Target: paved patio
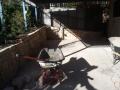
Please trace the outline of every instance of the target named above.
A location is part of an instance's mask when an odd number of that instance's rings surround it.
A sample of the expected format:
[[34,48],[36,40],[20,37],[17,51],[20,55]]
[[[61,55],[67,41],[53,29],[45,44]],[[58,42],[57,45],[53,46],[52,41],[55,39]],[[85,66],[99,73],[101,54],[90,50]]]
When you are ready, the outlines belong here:
[[[61,49],[65,57],[65,59],[63,62],[63,67],[62,67],[66,75],[65,79],[61,84],[53,85],[55,86],[50,86],[44,89],[45,90],[120,90],[120,65],[119,61],[116,65],[113,65],[113,58],[111,49],[109,45],[110,44],[105,44],[100,41],[89,43],[81,41],[76,39],[73,40],[64,40],[61,42],[57,43]],[[35,75],[39,75],[40,69],[39,65],[36,63],[28,62],[25,66],[23,70],[21,71],[17,77],[17,79],[21,77],[22,76],[27,79],[28,82],[30,82],[37,76]],[[26,88],[32,85],[35,85],[35,83],[32,83],[27,86],[26,84]],[[41,90],[37,88],[32,88],[34,89],[26,89],[29,90]],[[52,45],[56,42],[54,41],[52,41],[53,42]],[[47,41],[49,42],[51,43],[51,41]],[[21,81],[22,83],[22,80],[18,80]],[[31,78],[33,79],[30,79]]]
[[[102,41],[98,41],[91,44],[91,45],[84,42],[83,41],[75,40],[69,42],[69,40],[65,41],[65,40],[59,44],[64,55],[66,57],[63,63],[63,69],[65,72],[67,77],[66,80],[63,81],[62,84],[61,84],[56,87],[53,87],[47,89],[50,90],[87,90],[120,90],[120,71],[119,73],[120,67],[120,63],[118,63],[115,65],[113,65],[113,58],[111,49],[109,45],[110,44],[106,45],[103,43],[98,43]],[[65,45],[62,44],[64,43]],[[96,42],[96,46],[95,44]]]

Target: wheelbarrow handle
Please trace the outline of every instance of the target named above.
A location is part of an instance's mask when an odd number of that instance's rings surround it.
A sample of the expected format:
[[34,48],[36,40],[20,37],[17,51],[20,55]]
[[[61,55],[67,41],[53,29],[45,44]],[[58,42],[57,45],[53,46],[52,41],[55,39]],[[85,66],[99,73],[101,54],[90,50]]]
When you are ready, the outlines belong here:
[[24,59],[32,60],[36,60],[37,62],[38,58],[27,56],[23,56]]
[[23,56],[24,59],[35,61],[44,61],[44,59],[39,59],[35,57],[27,56]]

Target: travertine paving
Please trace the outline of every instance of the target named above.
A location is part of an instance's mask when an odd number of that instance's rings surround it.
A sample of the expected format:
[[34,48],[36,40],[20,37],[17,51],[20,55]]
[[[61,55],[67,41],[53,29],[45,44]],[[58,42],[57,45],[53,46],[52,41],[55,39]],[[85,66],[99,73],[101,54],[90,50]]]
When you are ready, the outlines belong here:
[[[116,65],[113,65],[113,58],[111,49],[109,45],[94,45],[96,44],[87,46],[87,44],[85,45],[83,41],[74,41],[76,42],[70,41],[73,43],[69,44],[71,43],[69,42],[68,46],[67,44],[63,45],[61,49],[66,57],[63,63],[63,69],[65,72],[67,77],[68,78],[61,83],[61,84],[54,88],[54,87],[50,89],[57,90],[120,90],[120,65],[119,61]],[[63,42],[65,43],[67,41],[63,41],[62,44]],[[68,41],[67,42],[68,44]]]
[[[104,44],[96,44],[96,46],[94,42],[94,45],[83,41],[77,40],[64,40],[60,42],[59,41],[58,47],[61,48],[62,51],[65,57],[65,59],[63,62],[63,66],[61,67],[64,71],[65,73],[65,77],[61,84],[59,84],[59,83],[53,86],[50,86],[42,90],[120,90],[120,62],[119,62],[115,65],[113,65],[113,58],[111,49],[108,43],[107,45]],[[40,75],[40,67],[38,63],[28,62],[25,66],[21,73],[12,81],[12,84],[17,84],[18,86],[23,85],[22,83],[24,83],[24,89],[22,90],[41,90],[41,89],[36,87],[36,83],[35,78],[39,76],[37,75]],[[56,44],[55,41],[52,41],[55,43],[50,42],[51,44]],[[48,42],[49,44],[49,41]]]

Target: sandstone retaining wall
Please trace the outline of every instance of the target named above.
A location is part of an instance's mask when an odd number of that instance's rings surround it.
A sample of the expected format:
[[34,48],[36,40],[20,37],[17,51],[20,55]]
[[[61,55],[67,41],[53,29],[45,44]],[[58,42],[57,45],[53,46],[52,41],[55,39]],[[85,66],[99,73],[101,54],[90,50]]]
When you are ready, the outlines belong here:
[[18,43],[5,48],[1,50],[0,51],[0,87],[1,87],[11,79],[13,79],[11,78],[15,75],[18,68],[18,64],[20,63],[17,63],[21,61],[19,60],[23,60],[19,57],[16,57],[16,54],[23,55],[36,56],[40,49],[46,45],[46,39],[47,41],[46,32],[46,27],[43,27],[33,32],[26,35],[25,38],[22,39],[21,42]]

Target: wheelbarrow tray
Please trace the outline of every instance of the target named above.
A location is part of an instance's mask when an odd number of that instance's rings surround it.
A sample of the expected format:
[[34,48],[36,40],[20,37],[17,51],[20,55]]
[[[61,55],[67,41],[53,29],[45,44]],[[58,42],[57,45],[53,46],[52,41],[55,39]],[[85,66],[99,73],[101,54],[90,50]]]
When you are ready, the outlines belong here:
[[44,59],[44,57],[47,61],[56,62],[64,60],[64,56],[62,52],[59,48],[53,49],[52,49],[45,48],[41,50],[38,55],[38,59]]

